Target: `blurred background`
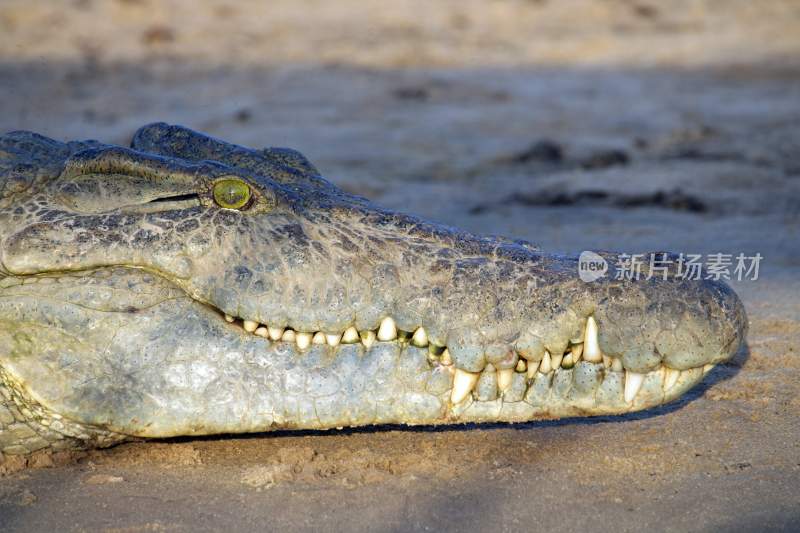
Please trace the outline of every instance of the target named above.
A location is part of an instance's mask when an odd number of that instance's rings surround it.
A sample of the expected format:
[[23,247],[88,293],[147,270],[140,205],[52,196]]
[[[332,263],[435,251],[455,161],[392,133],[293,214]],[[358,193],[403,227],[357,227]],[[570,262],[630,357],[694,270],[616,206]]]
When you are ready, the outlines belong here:
[[[93,138],[126,146],[136,128],[153,121],[176,122],[249,147],[286,146],[302,151],[336,185],[390,207],[475,231],[528,239],[548,249],[576,253],[586,249],[763,255],[759,281],[733,284],[745,300],[751,319],[750,352],[718,371],[710,394],[667,416],[628,421],[623,431],[613,424],[536,427],[530,432],[494,428],[492,445],[479,433],[347,435],[312,441],[315,451],[357,440],[370,450],[356,453],[393,464],[389,470],[370,470],[374,489],[350,492],[360,513],[302,514],[306,524],[355,526],[358,516],[388,520],[401,529],[411,522],[393,484],[425,512],[421,526],[452,502],[426,496],[411,478],[453,479],[454,468],[470,479],[445,494],[467,494],[458,508],[463,525],[511,529],[532,519],[552,530],[627,524],[632,531],[645,527],[695,529],[707,519],[720,527],[797,523],[800,364],[796,355],[800,315],[800,0],[272,0],[0,0],[0,132],[25,128],[62,140]],[[223,474],[293,440],[260,440],[186,445],[206,461],[221,460]],[[348,482],[341,472],[354,472],[349,456],[328,450],[331,483]],[[178,477],[169,486],[203,500],[208,476],[191,481]],[[24,515],[30,520],[59,524],[57,511],[41,506]],[[580,514],[573,503],[593,483],[604,487]],[[563,442],[540,463],[532,452],[544,439]],[[343,500],[320,493],[309,508],[330,509]],[[140,452],[136,447],[114,454],[115,468]],[[70,504],[91,511],[94,501],[74,494]],[[148,509],[168,515],[173,504],[161,502]],[[208,503],[222,517],[236,506]],[[104,502],[124,514],[127,499]],[[501,499],[484,498],[487,482]],[[437,461],[456,442],[460,451]],[[733,510],[747,515],[749,522],[730,517]],[[230,447],[240,459],[226,463]],[[764,485],[751,481],[756,468]],[[376,508],[374,494],[385,496]]]

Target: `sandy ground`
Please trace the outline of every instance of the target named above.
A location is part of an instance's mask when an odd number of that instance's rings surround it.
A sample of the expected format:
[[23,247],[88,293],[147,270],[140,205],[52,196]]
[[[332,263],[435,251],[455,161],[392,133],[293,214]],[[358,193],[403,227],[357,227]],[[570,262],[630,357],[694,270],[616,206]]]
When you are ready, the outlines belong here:
[[621,0],[394,2],[157,2],[150,0],[47,2],[4,0],[0,5],[0,130],[31,129],[63,140],[90,137],[125,144],[136,127],[156,119],[180,123],[250,146],[283,145],[301,149],[334,182],[386,205],[479,232],[527,238],[550,250],[614,249],[633,252],[667,249],[692,253],[763,254],[759,280],[736,283],[751,320],[748,346],[731,362],[715,369],[689,397],[664,408],[630,416],[509,425],[408,429],[399,427],[130,444],[73,457],[36,455],[25,465],[8,459],[0,467],[0,531],[321,530],[532,530],[667,531],[790,530],[800,529],[800,303],[800,5],[792,1],[678,1],[668,4]]

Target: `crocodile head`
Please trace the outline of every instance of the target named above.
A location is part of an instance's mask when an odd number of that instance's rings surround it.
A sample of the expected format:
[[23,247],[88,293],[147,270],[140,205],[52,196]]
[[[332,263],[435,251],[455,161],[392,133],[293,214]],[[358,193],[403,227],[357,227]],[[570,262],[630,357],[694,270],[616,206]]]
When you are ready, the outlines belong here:
[[330,184],[298,152],[282,149],[250,150],[179,127],[157,124],[140,129],[129,149],[90,141],[63,144],[31,133],[17,132],[0,137],[0,388],[17,430],[22,423],[36,432],[7,444],[28,449],[64,437],[74,445],[101,444],[125,438],[263,431],[275,428],[324,428],[384,423],[429,424],[475,421],[514,421],[569,416],[626,413],[671,401],[701,380],[705,369],[734,355],[743,339],[746,321],[741,301],[723,282],[684,280],[670,272],[647,279],[580,281],[576,257],[546,254],[523,242],[477,236],[377,207]]

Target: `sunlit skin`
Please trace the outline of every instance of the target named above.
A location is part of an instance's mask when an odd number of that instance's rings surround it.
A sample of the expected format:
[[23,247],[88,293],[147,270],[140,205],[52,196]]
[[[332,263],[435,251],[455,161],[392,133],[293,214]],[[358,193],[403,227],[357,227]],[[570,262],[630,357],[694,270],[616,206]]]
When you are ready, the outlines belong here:
[[663,279],[581,281],[575,257],[544,253],[527,242],[477,236],[381,208],[332,186],[300,153],[283,149],[252,150],[213,139],[181,127],[156,124],[141,128],[129,149],[92,142],[61,143],[24,131],[0,137],[0,444],[3,453],[102,446],[137,437],[256,432],[287,428],[318,429],[375,424],[440,424],[626,413],[670,402],[699,382],[710,367],[733,356],[743,341],[746,327],[744,309],[733,291],[720,281],[681,279],[672,273]]

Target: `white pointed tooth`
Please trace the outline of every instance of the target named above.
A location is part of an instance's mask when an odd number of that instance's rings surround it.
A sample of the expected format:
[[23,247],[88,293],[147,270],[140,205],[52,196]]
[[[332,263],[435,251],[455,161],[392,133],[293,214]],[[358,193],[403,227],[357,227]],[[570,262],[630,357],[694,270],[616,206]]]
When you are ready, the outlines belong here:
[[343,334],[341,340],[342,343],[347,344],[353,344],[360,341],[360,337],[358,332],[355,327],[351,326],[351,327],[347,328]]
[[539,372],[543,374],[549,373],[552,369],[551,356],[549,352],[545,350],[544,356],[540,363],[539,368]]
[[455,371],[453,383],[453,388],[451,392],[451,404],[458,404],[468,397],[477,383],[480,374],[471,372],[456,368]]
[[286,329],[283,333],[281,340],[285,342],[294,342],[296,338],[296,333],[294,330],[290,329]]
[[377,339],[381,341],[389,341],[393,340],[397,338],[397,330],[395,322],[391,317],[387,317],[382,320],[377,333]]
[[295,341],[297,345],[300,350],[305,350],[310,347],[313,336],[311,333],[303,332],[298,332],[295,336]]
[[640,389],[646,375],[638,373],[626,371],[625,378],[625,382],[624,395],[625,401],[629,403],[633,401]]
[[370,348],[374,343],[376,339],[376,335],[374,331],[370,330],[366,330],[359,333],[362,344],[367,348]]
[[527,371],[527,367],[528,365],[526,360],[522,358],[520,358],[515,368],[516,373],[517,372],[522,373]]
[[556,369],[560,367],[562,362],[563,357],[563,353],[558,355],[552,355],[551,353],[551,367],[552,369]]
[[573,367],[575,363],[574,362],[573,354],[570,352],[563,356],[561,363],[561,366],[566,369],[568,369]]
[[254,334],[261,337],[267,338],[269,337],[269,333],[267,328],[263,326],[259,326],[254,332]]
[[326,335],[321,332],[316,332],[313,337],[312,340],[312,344],[326,344]]
[[665,367],[665,372],[663,386],[664,391],[668,391],[676,384],[678,379],[680,376],[680,371],[678,370],[667,367]]
[[583,343],[581,343],[572,345],[571,351],[573,358],[573,362],[576,363],[581,360],[584,347]]
[[598,363],[602,361],[602,353],[599,346],[598,335],[598,328],[595,319],[590,316],[587,320],[585,335],[583,358],[586,362]]
[[705,364],[703,368],[703,375],[705,375],[713,369],[715,365],[713,364]]
[[535,376],[538,370],[539,370],[540,362],[536,361],[538,362],[528,362],[528,366],[526,375],[528,379],[533,379]]
[[511,385],[513,380],[514,370],[512,367],[507,369],[503,369],[497,370],[496,374],[498,387],[499,391],[503,392],[508,389]]
[[451,355],[448,349],[444,348],[446,349],[442,352],[440,359],[441,364],[447,366],[452,365],[453,363]]
[[227,314],[225,314],[224,317],[226,321],[230,323],[234,322],[235,318]]
[[249,320],[244,320],[243,322],[243,326],[246,331],[251,333],[255,331],[259,325],[258,322],[253,321]]
[[621,359],[617,358],[612,358],[611,370],[615,372],[622,372],[624,369]]
[[428,338],[427,333],[423,327],[419,327],[414,333],[411,340],[412,344],[417,347],[426,347],[428,344]]
[[268,329],[269,336],[271,340],[276,341],[281,340],[284,332],[284,328],[278,327],[274,327],[270,326],[266,329]]
[[604,354],[603,354],[602,358],[605,368],[611,368],[613,362],[611,357]]
[[340,334],[325,334],[325,338],[327,342],[327,344],[334,347],[339,345],[343,336]]

